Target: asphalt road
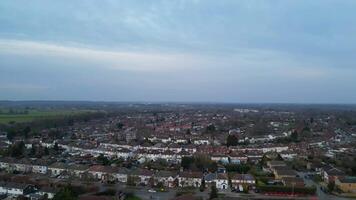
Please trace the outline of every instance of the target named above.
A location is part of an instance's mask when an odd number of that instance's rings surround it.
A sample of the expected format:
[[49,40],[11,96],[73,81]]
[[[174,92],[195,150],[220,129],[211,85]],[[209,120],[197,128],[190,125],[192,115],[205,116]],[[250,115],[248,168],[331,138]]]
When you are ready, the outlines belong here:
[[[299,172],[299,176],[303,178],[307,186],[316,186],[317,190],[317,196],[311,197],[289,197],[281,196],[283,197],[275,196],[268,196],[257,193],[248,194],[231,192],[232,191],[218,191],[222,194],[226,197],[221,199],[241,199],[239,200],[248,199],[276,199],[283,200],[281,199],[311,200],[349,200],[348,198],[344,198],[329,194],[325,193],[320,189],[320,185],[316,183],[310,179],[305,178],[305,173]],[[138,186],[132,187],[128,186],[125,184],[117,184],[116,187],[119,191],[128,192],[132,192],[143,200],[168,200],[174,198],[176,194],[176,189],[171,189],[167,191],[163,192],[149,192],[149,187]],[[202,197],[202,199],[209,199],[209,193],[208,189],[202,193],[197,190],[195,196]]]
[[134,193],[135,195],[139,197],[143,200],[166,200],[174,198],[176,193],[174,190],[170,190],[163,192],[149,192],[148,190],[152,188],[140,186],[131,187],[124,184],[117,184],[117,188],[119,191],[130,192]]
[[303,178],[306,185],[307,186],[315,186],[317,189],[316,193],[319,200],[349,200],[349,198],[344,198],[329,194],[326,193],[320,189],[320,184],[316,183],[311,179],[307,178],[305,178],[306,173],[300,172],[298,172],[298,175]]

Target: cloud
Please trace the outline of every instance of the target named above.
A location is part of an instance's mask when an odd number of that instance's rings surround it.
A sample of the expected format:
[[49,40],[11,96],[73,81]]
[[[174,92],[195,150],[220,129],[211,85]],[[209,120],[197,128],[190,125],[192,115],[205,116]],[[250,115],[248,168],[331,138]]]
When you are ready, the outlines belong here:
[[68,46],[32,41],[8,40],[0,40],[0,53],[13,55],[35,57],[40,56],[46,58],[57,58],[81,60],[87,62],[93,62],[99,64],[100,67],[132,71],[160,71],[183,70],[187,68],[191,68],[197,66],[203,62],[203,58],[199,56],[195,55],[176,53],[154,52],[142,52],[120,51],[103,50],[92,48]]
[[31,92],[36,91],[40,91],[49,89],[49,87],[47,86],[41,85],[37,85],[29,83],[30,84],[13,83],[2,83],[0,86],[0,91],[3,90],[13,90]]
[[[178,53],[157,51],[155,52],[149,51],[105,50],[94,47],[86,47],[79,44],[73,45],[63,45],[33,41],[13,40],[0,40],[0,54],[16,56],[20,59],[24,56],[31,58],[33,57],[60,63],[62,63],[61,60],[67,60],[67,64],[72,62],[84,66],[87,64],[99,69],[120,70],[144,73],[145,72],[167,73],[176,72],[187,72],[212,75],[221,73],[219,71],[231,73],[231,74],[226,74],[227,78],[231,75],[243,78],[249,76],[253,77],[257,75],[268,76],[275,76],[295,78],[321,78],[329,73],[324,69],[324,62],[310,60],[304,61],[298,60],[292,55],[286,52],[273,50],[246,48],[240,48],[232,53],[226,54],[216,54]],[[49,68],[53,65],[48,65]]]

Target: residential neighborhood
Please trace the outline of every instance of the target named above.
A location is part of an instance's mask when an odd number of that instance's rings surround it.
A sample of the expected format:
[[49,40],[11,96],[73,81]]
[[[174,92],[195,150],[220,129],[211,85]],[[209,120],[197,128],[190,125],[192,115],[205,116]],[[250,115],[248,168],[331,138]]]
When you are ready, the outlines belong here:
[[[32,130],[25,127],[28,136],[24,137],[18,134],[9,135],[5,128],[0,141],[5,145],[0,158],[0,179],[2,184],[0,193],[8,197],[24,197],[32,199],[50,199],[67,187],[81,188],[80,198],[86,198],[87,194],[93,195],[115,190],[114,196],[122,198],[130,191],[144,199],[150,196],[168,195],[172,200],[177,195],[188,193],[204,199],[215,188],[218,194],[233,197],[247,195],[251,198],[280,195],[302,198],[318,197],[320,189],[330,198],[347,198],[355,193],[355,167],[346,165],[354,163],[355,150],[353,146],[356,140],[352,132],[356,130],[354,126],[339,125],[335,118],[320,111],[322,117],[314,116],[307,121],[299,121],[305,118],[304,110],[290,112],[260,108],[252,111],[235,109],[234,107],[217,105],[221,110],[188,106],[184,109],[150,106],[146,107],[157,111],[131,113],[133,112],[116,110],[111,116],[100,116],[87,120],[75,119],[68,125]],[[268,117],[263,131],[255,126],[262,126],[253,121],[256,115]],[[341,154],[352,161],[343,164],[344,160],[337,160]]]

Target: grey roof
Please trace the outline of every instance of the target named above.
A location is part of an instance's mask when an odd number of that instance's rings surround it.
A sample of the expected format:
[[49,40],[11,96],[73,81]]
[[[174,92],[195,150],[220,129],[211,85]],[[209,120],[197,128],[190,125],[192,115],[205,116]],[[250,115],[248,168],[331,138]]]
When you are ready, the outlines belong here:
[[69,169],[73,170],[84,171],[90,168],[88,167],[90,166],[78,164],[71,164],[73,165],[69,165],[68,168]]
[[344,178],[341,178],[339,181],[342,183],[356,183],[356,177],[354,176],[348,176]]
[[50,168],[54,168],[63,169],[67,169],[68,167],[68,165],[64,163],[59,162],[55,162],[57,163],[54,163],[47,167]]
[[209,182],[210,181],[214,181],[216,179],[217,175],[216,173],[210,173],[204,176],[204,180]]
[[158,177],[173,177],[177,176],[177,173],[175,172],[170,171],[166,171],[162,170],[164,171],[159,171],[155,173],[155,176]]
[[28,186],[30,185],[28,184],[17,183],[11,182],[0,182],[0,187],[11,188],[24,189]]

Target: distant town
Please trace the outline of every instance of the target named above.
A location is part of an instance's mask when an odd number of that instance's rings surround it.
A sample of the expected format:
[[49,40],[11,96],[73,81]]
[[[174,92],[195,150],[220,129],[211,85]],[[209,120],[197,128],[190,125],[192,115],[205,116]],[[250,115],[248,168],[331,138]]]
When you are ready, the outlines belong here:
[[143,103],[82,102],[0,101],[0,199],[79,199],[83,200],[100,199],[127,199],[131,200],[148,199],[169,199],[176,200],[195,199],[199,200],[212,199],[348,199],[356,196],[356,105],[253,104]]

